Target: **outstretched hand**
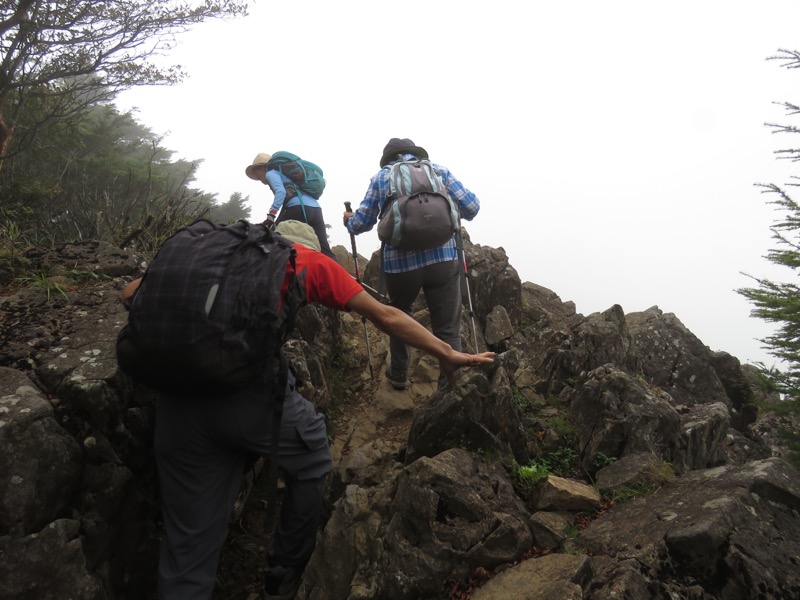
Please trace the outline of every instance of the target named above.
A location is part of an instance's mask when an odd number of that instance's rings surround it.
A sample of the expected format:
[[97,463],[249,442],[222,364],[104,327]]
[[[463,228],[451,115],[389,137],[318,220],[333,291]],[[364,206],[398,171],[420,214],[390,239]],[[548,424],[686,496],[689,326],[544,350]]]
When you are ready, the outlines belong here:
[[454,373],[458,368],[467,367],[476,367],[482,364],[492,363],[496,358],[496,353],[492,352],[485,352],[478,354],[467,354],[454,351],[451,358],[440,360],[440,368],[447,377],[449,382],[452,378]]

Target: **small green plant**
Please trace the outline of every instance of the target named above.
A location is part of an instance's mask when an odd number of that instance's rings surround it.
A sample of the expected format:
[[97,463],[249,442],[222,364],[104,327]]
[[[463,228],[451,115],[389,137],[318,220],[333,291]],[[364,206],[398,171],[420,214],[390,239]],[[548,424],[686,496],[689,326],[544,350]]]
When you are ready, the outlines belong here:
[[329,387],[329,398],[327,406],[324,412],[328,435],[329,443],[332,443],[336,435],[337,421],[335,417],[349,401],[352,395],[350,387],[350,381],[347,356],[348,345],[341,337],[338,343],[332,347],[329,357],[328,383]]
[[546,419],[546,423],[549,428],[553,430],[553,432],[566,442],[570,442],[574,440],[578,431],[573,424],[568,421],[564,416],[557,415]]
[[18,277],[16,281],[23,285],[40,288],[46,292],[48,301],[51,301],[53,293],[61,293],[69,302],[69,299],[63,287],[44,272],[41,271],[37,273],[25,275]]
[[531,406],[531,402],[529,398],[516,386],[512,384],[511,389],[512,397],[517,404],[524,410],[528,410]]
[[611,464],[615,462],[618,458],[611,456],[609,456],[599,451],[595,456],[592,464],[595,469],[598,470]]
[[107,275],[98,273],[94,271],[90,271],[73,268],[68,272],[69,278],[77,283],[81,283],[91,281],[109,280],[112,278]]
[[554,474],[565,475],[569,475],[579,469],[580,459],[578,452],[574,448],[565,446],[548,453],[543,459],[543,463],[547,466],[548,470]]
[[562,549],[565,554],[574,555],[580,554],[581,552],[576,543],[580,535],[580,531],[577,525],[573,524],[569,524],[564,532],[566,538],[563,544]]
[[672,463],[668,461],[665,461],[651,468],[649,472],[651,478],[659,487],[669,481],[675,479],[675,472]]
[[650,494],[661,487],[669,481],[675,478],[675,473],[672,465],[669,461],[664,461],[648,468],[646,478],[634,482],[618,489],[611,495],[611,500],[616,503],[623,503],[636,498]]
[[[520,319],[519,326],[519,331],[524,331],[535,324],[535,321],[530,318],[524,313]],[[527,302],[523,301],[523,311],[526,307],[526,303]]]
[[546,465],[532,460],[527,466],[519,466],[514,473],[514,481],[519,491],[523,498],[530,498],[534,492],[537,484],[551,474]]
[[580,534],[579,528],[574,524],[569,524],[565,531],[566,538],[569,540],[574,540],[578,538]]
[[340,336],[337,344],[333,347],[331,355],[330,354],[331,366],[335,369],[341,369],[346,367],[346,356],[351,348],[350,342]]
[[11,284],[28,266],[30,261],[24,255],[26,249],[30,247],[30,242],[22,233],[14,218],[14,211],[7,211],[0,209],[0,288]]
[[331,397],[329,406],[333,409],[337,408],[348,399],[349,395],[348,379],[340,365],[334,365],[329,374],[330,393]]
[[478,455],[490,461],[495,462],[499,462],[502,458],[499,452],[495,449],[488,449],[480,447],[474,450]]
[[12,220],[0,224],[0,244],[7,249],[11,261],[15,259],[20,249],[25,245],[25,241],[17,224]]
[[617,504],[621,504],[631,500],[648,494],[658,487],[654,482],[642,480],[621,488],[614,492],[611,499]]
[[560,397],[556,395],[552,394],[547,397],[546,401],[548,405],[553,406],[558,406],[562,405],[562,401]]

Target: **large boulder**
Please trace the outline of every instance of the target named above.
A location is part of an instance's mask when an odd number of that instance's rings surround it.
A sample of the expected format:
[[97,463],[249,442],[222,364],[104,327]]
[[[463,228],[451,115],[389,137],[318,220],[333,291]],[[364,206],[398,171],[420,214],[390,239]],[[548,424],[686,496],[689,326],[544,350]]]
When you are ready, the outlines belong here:
[[492,568],[518,560],[532,544],[528,510],[514,492],[505,472],[499,465],[464,450],[450,449],[431,458],[424,457],[406,466],[397,477],[373,488],[350,486],[336,504],[305,574],[299,597],[317,600],[333,598],[365,598],[402,599],[439,597],[448,581],[465,579],[475,567]]
[[721,402],[731,408],[732,403],[714,367],[714,361],[712,351],[693,335],[674,314],[664,312],[656,306],[642,312],[629,313],[626,318],[642,367],[643,374],[650,383],[671,395],[676,403],[689,405]]
[[450,448],[457,447],[498,456],[513,456],[521,465],[530,461],[531,451],[527,444],[519,407],[512,395],[505,369],[495,369],[491,381],[479,370],[468,371],[456,380],[454,385],[435,395],[417,411],[410,429],[405,461],[409,463],[423,456],[433,456]]
[[0,508],[0,535],[25,535],[36,532],[66,510],[70,503],[72,495],[78,489],[84,465],[84,456],[75,439],[59,425],[52,406],[26,375],[16,370],[0,367]]
[[641,452],[649,452],[664,460],[675,462],[679,457],[679,441],[681,437],[681,418],[670,397],[659,390],[609,364],[591,371],[577,383],[574,390],[568,397],[570,421],[576,425],[578,445],[582,452],[584,465],[590,467],[599,454],[617,458]]
[[800,480],[797,473],[780,459],[767,459],[740,466],[724,466],[691,472],[666,484],[656,493],[625,503],[606,513],[583,532],[578,540],[579,546],[593,556],[605,556],[636,561],[651,580],[684,585],[692,580],[703,593],[699,598],[800,598],[800,569],[796,568],[800,555],[800,515]]
[[618,304],[605,311],[591,314],[587,317],[577,316],[566,318],[542,329],[530,328],[526,330],[527,340],[518,340],[517,347],[525,351],[525,363],[536,376],[535,390],[543,396],[557,396],[580,376],[602,365],[610,363],[629,373],[639,373],[640,365],[633,339],[628,329],[624,313]]
[[80,520],[60,519],[50,523],[40,531],[24,536],[0,536],[0,597],[9,600],[35,599],[40,600],[105,600],[115,598],[112,592],[105,587],[103,580],[87,561],[87,551],[85,539],[81,533]]

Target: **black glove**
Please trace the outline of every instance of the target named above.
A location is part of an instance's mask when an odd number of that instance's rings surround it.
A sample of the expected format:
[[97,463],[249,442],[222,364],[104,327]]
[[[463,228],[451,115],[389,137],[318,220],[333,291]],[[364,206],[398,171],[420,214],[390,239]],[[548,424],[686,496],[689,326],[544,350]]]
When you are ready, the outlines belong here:
[[263,223],[264,227],[265,226],[270,230],[274,230],[275,226],[275,222],[276,216],[275,214],[269,214],[267,218]]

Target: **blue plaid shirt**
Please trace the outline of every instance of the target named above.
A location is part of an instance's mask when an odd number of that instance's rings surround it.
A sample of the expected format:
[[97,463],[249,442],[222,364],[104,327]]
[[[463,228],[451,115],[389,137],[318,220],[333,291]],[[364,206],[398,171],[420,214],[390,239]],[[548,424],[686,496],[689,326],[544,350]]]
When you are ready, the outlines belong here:
[[[384,272],[394,273],[411,271],[434,263],[457,260],[455,236],[443,245],[432,249],[420,250],[399,250],[386,243],[384,250]],[[383,205],[386,201],[390,190],[390,164],[380,170],[371,180],[366,194],[360,205],[346,224],[348,231],[356,235],[369,230],[376,224]],[[476,195],[467,189],[463,185],[447,168],[434,164],[440,175],[451,197],[457,204],[461,219],[470,221],[479,213],[480,203]],[[405,154],[404,159],[415,159],[413,154]]]

